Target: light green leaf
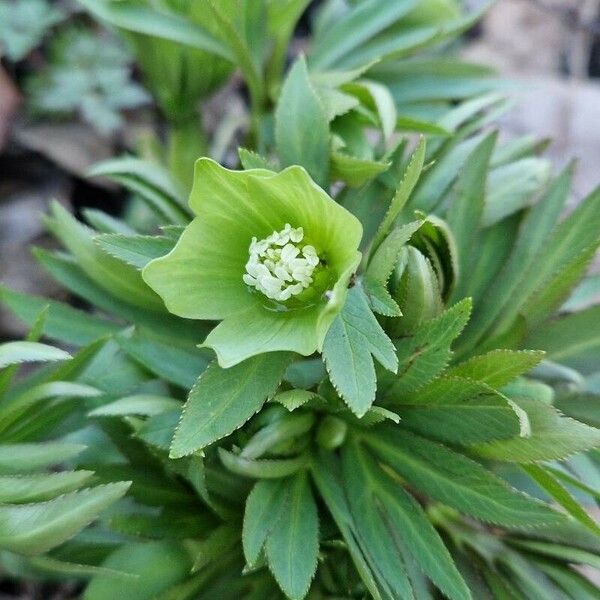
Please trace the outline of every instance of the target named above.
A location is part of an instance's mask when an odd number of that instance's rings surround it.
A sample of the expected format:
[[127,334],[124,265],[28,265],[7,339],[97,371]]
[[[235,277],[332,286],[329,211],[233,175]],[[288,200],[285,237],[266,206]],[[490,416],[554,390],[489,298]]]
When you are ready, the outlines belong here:
[[598,353],[600,349],[600,306],[593,306],[583,311],[555,319],[536,331],[526,338],[525,345],[546,351],[548,358],[561,363],[585,373],[594,372],[598,366]]
[[254,413],[258,411],[269,397],[273,396],[291,359],[291,354],[282,352],[259,355],[228,369],[224,369],[213,363],[206,369],[190,392],[171,447],[171,457],[178,458],[190,454],[228,435],[245,423]]
[[306,473],[300,473],[288,482],[289,498],[286,510],[282,513],[275,528],[269,533],[266,543],[266,554],[270,570],[285,594],[292,600],[301,600],[306,594],[316,571],[319,546],[317,508],[311,491]]
[[395,428],[380,426],[376,431],[363,433],[363,440],[377,453],[378,457],[419,492],[480,520],[510,527],[526,528],[561,523],[565,518],[547,506],[511,488],[502,480],[476,462],[439,444]]
[[381,243],[392,227],[396,218],[408,200],[419,179],[424,164],[426,147],[425,137],[421,138],[407,165],[401,180],[398,186],[383,220],[378,228],[372,243],[370,253],[376,251]]
[[209,32],[190,20],[171,12],[163,10],[158,11],[148,7],[125,2],[115,2],[111,0],[79,0],[92,14],[114,26],[130,31],[154,37],[172,41],[199,49],[231,61],[235,59],[230,50],[224,43]]
[[302,406],[312,399],[318,396],[316,393],[301,389],[293,389],[287,391],[281,392],[277,394],[272,398],[271,402],[275,402],[282,405],[291,412]]
[[219,447],[218,451],[221,461],[226,468],[236,474],[244,477],[264,479],[276,479],[290,476],[306,467],[309,461],[307,455],[301,455],[295,458],[281,459],[268,459],[256,460],[247,458],[243,456],[234,454]]
[[381,243],[370,259],[365,276],[364,285],[374,311],[387,316],[402,316],[399,308],[388,290],[388,282],[398,262],[402,249],[416,231],[420,228],[424,221],[420,220],[402,226],[396,227]]
[[37,502],[44,501],[77,489],[86,483],[93,475],[92,471],[81,470],[46,474],[33,474],[13,476],[0,476],[0,503],[17,504]]
[[43,362],[65,360],[71,358],[71,355],[65,351],[48,345],[36,342],[20,341],[0,343],[0,369],[10,365],[19,364],[25,362]]
[[109,417],[135,415],[150,417],[159,414],[172,410],[178,409],[182,406],[181,402],[173,398],[161,396],[145,394],[139,394],[122,398],[99,407],[89,412],[89,416],[105,416]]
[[564,459],[573,454],[591,449],[600,446],[600,430],[596,429],[570,418],[562,417],[560,413],[552,406],[536,400],[517,400],[518,404],[526,411],[530,421],[532,433],[528,439],[516,438],[509,440],[500,440],[476,446],[475,450],[481,457],[496,460],[521,463],[531,463],[542,460]]
[[362,289],[357,285],[349,291],[345,306],[328,331],[323,348],[323,356],[333,385],[354,413],[360,417],[364,415],[375,399],[376,383],[373,356],[387,369],[395,372],[398,364],[393,345],[377,321],[370,309]]
[[544,358],[544,352],[536,351],[529,351],[495,350],[483,355],[476,356],[449,369],[445,372],[445,376],[456,376],[468,378],[483,382],[494,388],[500,388],[515,378],[528,372],[536,366]]
[[314,41],[310,59],[311,69],[322,70],[332,66],[343,57],[368,40],[372,38],[409,12],[416,4],[416,0],[367,0],[355,6],[326,30],[320,30]]
[[304,59],[300,58],[296,61],[285,80],[279,98],[275,113],[275,137],[278,156],[283,166],[298,164],[304,166],[313,179],[323,187],[327,182],[329,167],[329,127],[327,117],[309,78]]
[[538,486],[542,489],[555,501],[571,516],[597,535],[600,535],[600,527],[590,516],[586,511],[571,495],[554,476],[552,472],[539,465],[533,464],[520,467],[538,484]]
[[138,269],[142,269],[150,260],[164,255],[171,251],[175,243],[168,238],[163,236],[154,236],[111,234],[104,234],[95,237],[94,241],[106,252],[117,259],[130,265]]
[[119,482],[70,493],[46,502],[34,504],[0,506],[0,547],[9,551],[27,555],[32,555],[44,552],[64,542],[86,526],[106,508],[124,495],[130,486],[130,482]]
[[352,187],[358,187],[364,184],[378,175],[386,171],[390,166],[390,162],[383,162],[359,158],[334,151],[331,155],[331,179],[343,181]]
[[0,444],[0,473],[5,474],[27,473],[45,470],[48,467],[57,465],[75,456],[84,450],[85,446],[71,443],[53,442],[43,443],[13,444]]
[[146,309],[159,311],[164,309],[160,298],[143,282],[139,273],[136,269],[117,260],[102,251],[93,241],[92,232],[76,220],[58,203],[54,202],[51,207],[51,216],[46,219],[46,223],[51,232],[56,236],[73,255],[81,268],[95,283],[120,299],[130,304]]

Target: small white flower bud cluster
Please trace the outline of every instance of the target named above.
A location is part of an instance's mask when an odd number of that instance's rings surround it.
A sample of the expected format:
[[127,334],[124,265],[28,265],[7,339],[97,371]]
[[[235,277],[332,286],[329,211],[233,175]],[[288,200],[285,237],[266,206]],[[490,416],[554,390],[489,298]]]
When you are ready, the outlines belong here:
[[299,246],[304,237],[303,227],[293,228],[287,223],[284,228],[278,232],[274,231],[271,235],[259,241],[253,236],[249,249],[249,259],[246,265],[246,272],[243,276],[243,281],[248,285],[255,288],[269,298],[278,301],[285,301],[299,294],[313,282],[312,274],[320,260],[313,245]]

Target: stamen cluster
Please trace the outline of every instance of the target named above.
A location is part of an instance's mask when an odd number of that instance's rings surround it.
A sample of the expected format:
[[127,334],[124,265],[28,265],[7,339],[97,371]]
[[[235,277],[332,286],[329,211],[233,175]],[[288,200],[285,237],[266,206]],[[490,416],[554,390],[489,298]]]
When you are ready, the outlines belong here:
[[312,273],[320,261],[314,247],[310,245],[299,246],[304,238],[303,227],[293,228],[288,222],[280,232],[275,231],[268,237],[258,241],[253,236],[249,249],[249,259],[246,265],[246,272],[243,276],[243,280],[247,285],[255,288],[269,298],[278,301],[285,301],[299,294],[313,283]]

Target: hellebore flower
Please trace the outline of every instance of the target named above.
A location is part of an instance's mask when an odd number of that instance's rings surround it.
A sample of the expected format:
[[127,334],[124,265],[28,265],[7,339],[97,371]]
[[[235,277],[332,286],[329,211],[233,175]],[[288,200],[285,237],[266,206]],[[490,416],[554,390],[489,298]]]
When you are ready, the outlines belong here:
[[226,368],[257,354],[273,351],[292,351],[306,356],[321,349],[327,330],[344,304],[349,282],[360,260],[358,247],[362,234],[360,222],[312,181],[304,168],[292,166],[278,173],[262,169],[235,171],[226,169],[210,159],[202,158],[196,162],[194,181],[189,203],[196,216],[184,231],[174,249],[167,255],[151,261],[143,270],[144,280],[161,296],[169,312],[185,318],[221,321],[208,336],[202,346],[215,350],[220,365]]

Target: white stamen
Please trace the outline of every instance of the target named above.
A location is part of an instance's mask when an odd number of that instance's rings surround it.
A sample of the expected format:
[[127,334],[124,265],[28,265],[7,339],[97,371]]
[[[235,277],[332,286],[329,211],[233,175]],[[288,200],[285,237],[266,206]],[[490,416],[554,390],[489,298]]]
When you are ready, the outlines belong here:
[[310,245],[298,246],[304,238],[303,227],[293,228],[287,222],[280,232],[274,231],[269,237],[259,240],[253,236],[249,248],[249,257],[246,267],[246,272],[242,277],[245,284],[255,288],[269,298],[279,301],[285,301],[299,294],[313,282],[312,274],[320,260],[314,247]]

